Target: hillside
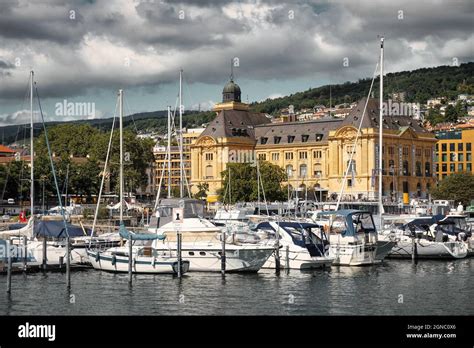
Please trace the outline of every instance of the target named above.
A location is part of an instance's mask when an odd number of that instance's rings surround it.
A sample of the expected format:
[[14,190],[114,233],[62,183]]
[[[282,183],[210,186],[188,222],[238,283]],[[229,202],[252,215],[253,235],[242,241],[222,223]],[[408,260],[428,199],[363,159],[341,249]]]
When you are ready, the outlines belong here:
[[[406,92],[406,102],[413,102],[426,103],[427,99],[443,96],[451,100],[460,93],[474,94],[474,62],[469,62],[456,67],[452,66],[441,66],[433,68],[424,68],[411,71],[406,71],[387,74],[384,79],[384,93],[386,98],[393,92]],[[250,105],[254,111],[277,115],[278,111],[293,104],[296,110],[310,108],[319,104],[329,106],[331,89],[332,105],[355,101],[367,95],[370,86],[371,78],[366,78],[353,82],[347,82],[342,84],[328,85],[310,89],[283,97],[274,99],[268,99],[262,102],[255,102]],[[165,133],[167,124],[166,111],[138,113],[124,118],[124,126],[142,131],[155,131]],[[209,122],[214,116],[214,112],[206,112],[188,111],[183,118],[183,126],[188,127],[199,127],[203,124]],[[27,134],[25,126],[12,126],[0,127],[0,135],[6,144],[26,138]],[[112,118],[91,120],[71,121],[75,123],[86,123],[103,130],[110,130]],[[41,124],[35,124],[35,136],[43,130]],[[378,95],[378,82],[374,86],[374,94]],[[50,122],[47,126],[61,123],[65,122]]]

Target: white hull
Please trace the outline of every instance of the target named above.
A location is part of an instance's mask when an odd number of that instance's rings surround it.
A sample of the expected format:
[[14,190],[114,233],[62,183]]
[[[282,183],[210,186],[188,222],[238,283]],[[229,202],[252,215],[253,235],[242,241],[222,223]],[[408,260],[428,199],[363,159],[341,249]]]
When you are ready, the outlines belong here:
[[335,259],[333,265],[350,266],[357,266],[370,265],[381,262],[376,257],[377,248],[376,244],[345,244],[333,243],[331,242],[329,251],[329,255]]
[[[468,252],[466,243],[462,242],[433,242],[426,240],[416,240],[417,258],[434,259],[458,259],[466,257]],[[413,250],[412,239],[406,240],[398,241],[396,246],[393,248],[388,257],[395,258],[412,258]]]
[[[165,274],[173,274],[177,273],[178,263],[176,258],[145,256],[134,256],[132,263],[132,273]],[[112,254],[115,251],[123,251],[125,248],[112,248],[104,252],[88,251],[89,260],[94,269],[111,272],[124,273],[128,272],[129,268],[129,259],[128,255],[122,256]],[[187,272],[189,268],[189,261],[183,261],[183,274]]]
[[[281,247],[279,252],[280,256],[280,269],[286,269],[288,265],[290,269],[299,269],[297,270],[313,269],[329,267],[333,264],[335,258],[328,256],[311,256],[306,248],[303,248],[293,245],[289,247],[288,257],[289,263],[287,260],[285,246]],[[275,269],[276,265],[274,256],[271,256],[264,265],[263,268],[271,269]]]
[[[238,245],[226,244],[226,272],[258,272],[263,266],[273,252],[273,248],[269,247],[261,247],[253,245]],[[215,243],[183,243],[181,248],[182,252],[182,257],[190,261],[189,272],[221,272],[221,244]],[[158,243],[154,247],[159,253],[165,256],[176,256],[176,243],[170,243],[164,244]]]

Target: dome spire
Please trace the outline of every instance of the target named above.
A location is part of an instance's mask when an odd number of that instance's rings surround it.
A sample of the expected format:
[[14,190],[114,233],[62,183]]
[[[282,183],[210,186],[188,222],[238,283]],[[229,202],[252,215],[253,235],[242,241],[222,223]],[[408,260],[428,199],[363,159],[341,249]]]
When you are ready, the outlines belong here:
[[231,68],[230,81],[233,82],[234,75],[233,70],[233,66],[234,66],[233,62],[233,58],[231,58]]

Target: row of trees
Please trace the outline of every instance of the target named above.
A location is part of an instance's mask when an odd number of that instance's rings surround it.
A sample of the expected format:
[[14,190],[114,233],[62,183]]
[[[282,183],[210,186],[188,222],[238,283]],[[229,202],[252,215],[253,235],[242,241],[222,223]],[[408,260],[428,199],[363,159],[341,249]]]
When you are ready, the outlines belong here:
[[[54,163],[59,189],[64,193],[67,185],[68,191],[91,200],[91,196],[98,193],[109,140],[110,132],[101,131],[87,124],[61,124],[48,129],[48,137],[54,159]],[[140,139],[130,130],[124,130],[125,167],[124,165],[125,189],[132,192],[147,183],[146,170],[153,161],[153,142],[149,139]],[[28,164],[22,161],[14,161],[4,167],[0,168],[0,185],[4,198],[28,199],[30,185]],[[56,192],[44,132],[34,141],[35,151],[34,174],[36,191],[38,196],[34,199],[38,200],[40,189],[44,188],[46,196],[56,196]],[[109,161],[110,185],[111,189],[116,192],[118,185],[119,161],[119,134],[116,130],[113,134],[111,156]]]
[[459,118],[466,115],[467,107],[466,102],[458,101],[454,106],[450,104],[446,106],[444,115],[443,116],[440,110],[441,105],[437,105],[437,106],[428,110],[428,114],[426,120],[430,122],[431,125],[436,125],[436,124],[445,122],[456,123]]

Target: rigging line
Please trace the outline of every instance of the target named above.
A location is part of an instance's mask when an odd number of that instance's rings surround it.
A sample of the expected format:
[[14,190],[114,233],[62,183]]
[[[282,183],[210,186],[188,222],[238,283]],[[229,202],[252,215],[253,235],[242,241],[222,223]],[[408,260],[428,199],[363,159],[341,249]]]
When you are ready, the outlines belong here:
[[119,102],[117,97],[117,100],[112,123],[111,130],[106,157],[102,174],[101,184],[99,190],[95,214],[94,213],[94,218],[91,232],[90,237],[89,245],[89,249],[91,248],[92,238],[93,237],[97,220],[103,188],[107,171],[110,153],[111,152],[113,136],[116,118],[117,110]]
[[[47,130],[45,122],[39,95],[37,86],[35,81],[35,88],[38,104],[42,122],[49,157],[50,161],[51,168],[54,180],[55,187],[62,217],[65,229],[66,236],[69,237],[68,227],[65,216],[65,212],[63,208],[62,201],[60,193],[53,160],[49,141],[48,138]],[[33,159],[33,152],[31,155]]]
[[[345,172],[341,186],[341,188],[336,206],[336,212],[339,208],[340,203],[347,179],[349,172],[349,168],[353,173],[353,159],[356,147],[361,131],[363,121],[365,116],[368,103],[371,93],[376,76],[377,71],[378,69],[379,63],[377,62],[371,83],[361,118],[351,152],[349,163],[350,164],[347,168]],[[383,106],[378,106],[381,107]]]

